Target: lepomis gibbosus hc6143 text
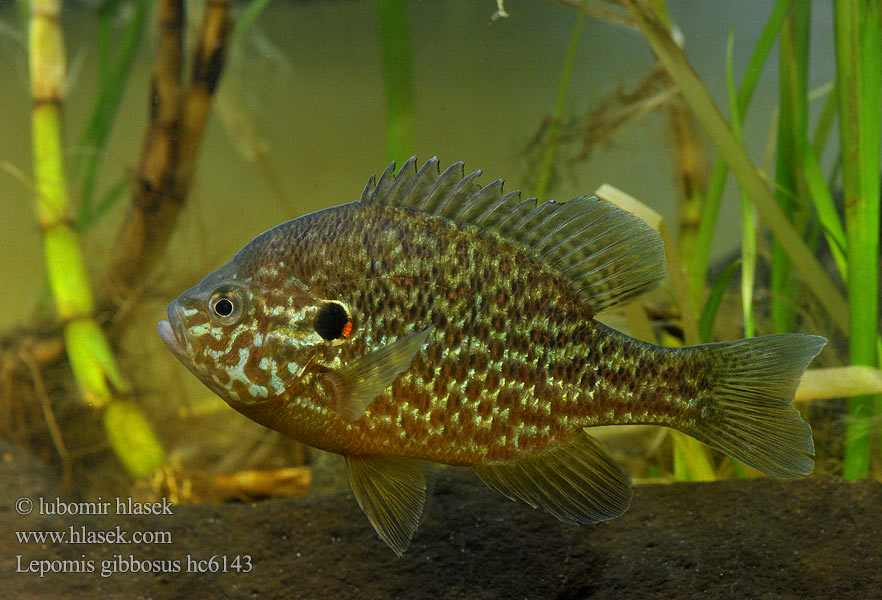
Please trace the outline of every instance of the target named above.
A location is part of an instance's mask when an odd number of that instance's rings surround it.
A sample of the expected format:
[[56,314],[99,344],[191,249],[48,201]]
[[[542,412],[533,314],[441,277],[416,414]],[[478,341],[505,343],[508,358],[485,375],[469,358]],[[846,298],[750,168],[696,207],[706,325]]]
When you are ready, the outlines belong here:
[[441,172],[435,158],[418,168],[411,158],[396,175],[391,164],[377,181],[371,177],[360,200],[300,217],[260,234],[231,260],[171,303],[158,331],[173,355],[234,408],[257,422],[313,446],[345,455],[354,496],[381,538],[399,555],[407,548],[431,492],[431,462],[472,467],[490,487],[572,523],[591,523],[622,515],[632,499],[631,481],[585,428],[614,424],[653,424],[673,427],[766,473],[781,477],[804,476],[813,470],[811,430],[791,404],[801,373],[826,342],[819,336],[792,334],[681,348],[666,348],[638,341],[595,321],[595,314],[647,290],[664,277],[664,251],[658,235],[638,217],[590,196],[563,203],[521,201],[518,192],[503,194],[501,179],[481,187],[459,162]]

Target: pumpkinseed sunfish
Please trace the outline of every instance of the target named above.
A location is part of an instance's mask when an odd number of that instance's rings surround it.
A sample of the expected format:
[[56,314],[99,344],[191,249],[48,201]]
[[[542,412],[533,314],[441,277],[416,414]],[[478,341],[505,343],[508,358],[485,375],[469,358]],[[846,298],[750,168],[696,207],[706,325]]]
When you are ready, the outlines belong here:
[[565,203],[521,201],[518,192],[503,194],[501,179],[481,187],[459,162],[442,171],[434,157],[417,170],[415,158],[368,181],[360,200],[290,220],[256,237],[228,263],[171,302],[158,330],[167,347],[194,374],[236,410],[259,423],[315,447],[345,455],[353,494],[379,536],[400,556],[410,543],[432,491],[432,462],[472,467],[488,486],[570,523],[593,523],[622,515],[632,499],[631,481],[585,428],[615,424],[652,424],[673,427],[765,473],[781,477],[805,476],[814,468],[811,430],[791,404],[801,374],[827,341],[819,336],[794,334],[670,349],[635,340],[594,320],[595,314],[646,291],[664,277],[664,250],[659,236],[641,219],[595,197],[579,197]]

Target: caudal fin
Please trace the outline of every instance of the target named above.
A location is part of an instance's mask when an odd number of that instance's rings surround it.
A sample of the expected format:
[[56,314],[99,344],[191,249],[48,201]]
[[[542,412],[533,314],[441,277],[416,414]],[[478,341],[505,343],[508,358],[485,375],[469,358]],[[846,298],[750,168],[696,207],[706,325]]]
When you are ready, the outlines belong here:
[[696,351],[706,352],[712,369],[713,397],[701,411],[701,417],[684,431],[702,442],[767,474],[785,478],[795,478],[810,474],[814,466],[814,446],[810,427],[791,404],[802,373],[827,342],[825,338],[812,335],[788,334],[763,337],[694,347]]

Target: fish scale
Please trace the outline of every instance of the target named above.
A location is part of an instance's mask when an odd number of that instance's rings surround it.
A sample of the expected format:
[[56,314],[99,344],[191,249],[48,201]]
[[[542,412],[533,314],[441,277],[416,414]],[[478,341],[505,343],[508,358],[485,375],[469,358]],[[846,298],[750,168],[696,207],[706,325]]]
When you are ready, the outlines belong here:
[[810,428],[790,405],[801,373],[826,342],[815,335],[784,335],[674,349],[635,340],[594,320],[596,313],[624,302],[652,287],[664,275],[664,253],[659,236],[638,218],[595,198],[581,197],[566,203],[521,201],[517,193],[503,194],[501,180],[482,187],[456,163],[441,173],[435,158],[417,169],[413,158],[395,175],[393,166],[367,184],[360,200],[289,221],[258,236],[226,264],[172,302],[158,331],[173,355],[234,408],[259,423],[311,445],[346,456],[354,496],[379,535],[399,555],[407,547],[431,492],[431,462],[472,467],[485,483],[511,498],[541,507],[565,522],[591,523],[621,515],[632,499],[630,480],[585,429],[598,425],[655,424],[676,428],[768,474],[791,478],[811,473],[813,446]]
[[[623,344],[608,342],[606,352],[594,341],[609,336],[592,322],[589,309],[564,311],[562,307],[577,305],[577,299],[560,277],[502,239],[483,240],[481,232],[457,229],[447,220],[432,217],[394,234],[374,236],[364,245],[366,232],[387,231],[401,221],[401,209],[378,207],[353,217],[344,212],[316,223],[306,219],[284,234],[303,243],[281,251],[284,256],[296,256],[304,271],[315,274],[304,282],[321,297],[338,298],[363,317],[354,327],[363,338],[340,350],[340,359],[343,364],[404,335],[408,330],[436,326],[428,347],[415,356],[413,367],[370,405],[361,421],[332,424],[325,447],[344,454],[406,453],[410,456],[452,464],[470,465],[477,460],[506,458],[521,450],[540,448],[572,435],[579,427],[605,424],[662,422],[681,407],[663,405],[674,396],[655,397],[638,392],[680,381],[676,372],[655,384],[640,383],[632,368],[629,376],[617,377],[622,365],[642,361],[664,361],[664,354],[631,343],[632,354],[625,353]],[[421,296],[435,298],[429,319],[406,318]],[[564,345],[540,353],[531,337],[568,340]],[[355,283],[348,274],[371,272],[391,271],[390,276],[374,276]],[[590,372],[606,384],[599,387],[578,385]],[[458,423],[458,428],[436,428],[429,434],[429,420]],[[631,396],[643,419],[624,416],[639,414],[619,399]],[[480,291],[472,288],[472,272],[482,273]],[[389,257],[376,257],[389,242],[396,245]],[[488,388],[487,375],[499,377],[498,385]],[[327,245],[339,260],[327,261]],[[434,256],[431,265],[413,258]],[[313,407],[323,406],[322,397],[316,394]],[[590,362],[586,357],[594,352],[600,359]],[[512,287],[531,293],[511,294]],[[464,359],[464,349],[469,349],[472,360]],[[334,240],[320,247],[315,240],[330,240]],[[556,359],[551,369],[543,365]]]

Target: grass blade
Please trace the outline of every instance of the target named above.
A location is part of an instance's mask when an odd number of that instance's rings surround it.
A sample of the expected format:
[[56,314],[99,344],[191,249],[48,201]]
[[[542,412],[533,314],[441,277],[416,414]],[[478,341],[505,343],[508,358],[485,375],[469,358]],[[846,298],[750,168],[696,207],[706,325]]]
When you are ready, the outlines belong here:
[[815,208],[816,214],[843,281],[847,281],[847,262],[845,254],[847,245],[845,232],[834,202],[832,195],[821,171],[817,156],[813,147],[804,138],[801,150],[802,158],[802,167],[807,187]]
[[267,6],[270,0],[251,0],[238,16],[235,25],[231,40],[231,46],[237,46],[243,37]]
[[538,203],[544,201],[551,180],[554,172],[554,162],[560,141],[560,128],[570,87],[572,72],[587,12],[580,10],[576,13],[576,18],[570,38],[558,85],[557,93],[548,136],[548,140],[543,153],[537,183],[534,193]]
[[124,32],[115,57],[111,60],[105,53],[109,51],[108,41],[110,21],[115,18],[119,3],[108,4],[109,10],[102,10],[102,35],[100,39],[100,62],[102,66],[96,102],[78,145],[79,151],[74,158],[71,171],[73,179],[81,182],[80,199],[77,221],[82,230],[82,221],[96,222],[91,214],[97,174],[109,134],[119,108],[124,90],[138,51],[152,3],[147,0],[138,0],[135,4],[133,15]]
[[[779,79],[779,111],[775,179],[775,195],[779,205],[789,220],[794,221],[795,208],[802,205],[804,185],[801,178],[799,153],[801,141],[806,135],[808,108],[807,104],[808,40],[811,3],[805,0],[800,0],[794,4],[781,29],[779,48],[780,56]],[[771,245],[771,312],[773,327],[776,333],[791,331],[794,322],[793,295],[796,288],[789,257],[778,241],[773,238]]]
[[[689,274],[693,300],[698,303],[703,292],[713,241],[719,208],[728,172],[728,166],[723,157],[718,157],[714,165],[708,186],[693,253],[689,260]],[[768,18],[750,58],[738,91],[736,104],[741,118],[746,114],[765,63],[772,48],[789,9],[792,0],[777,0]]]
[[382,57],[382,68],[387,110],[386,138],[387,146],[387,160],[402,162],[414,152],[413,136],[414,124],[414,89],[407,18],[404,0],[375,0],[375,13],[377,18]]
[[785,250],[793,263],[802,274],[805,285],[810,289],[837,327],[847,334],[849,326],[847,303],[832,283],[826,272],[778,206],[773,195],[728,126],[699,78],[688,62],[682,50],[674,41],[645,0],[622,0],[659,59],[680,88],[686,100],[738,180],[741,186],[751,198],[761,217]]
[[815,128],[814,139],[812,143],[814,154],[818,157],[822,157],[829,133],[832,129],[832,125],[836,114],[838,94],[834,85],[833,89],[827,95]]
[[739,267],[740,261],[736,260],[729,264],[720,274],[714,282],[704,306],[699,322],[699,330],[702,343],[706,343],[710,341],[712,336],[714,324],[722,298],[734,274]]
[[[750,199],[742,190],[740,194],[742,230],[741,259],[741,286],[742,308],[745,337],[753,337],[755,333],[753,302],[753,294],[755,278],[757,248],[755,216]],[[732,129],[738,141],[742,143],[742,134],[741,125],[742,115],[737,102],[734,79],[734,32],[730,29],[727,45],[726,62],[726,71],[727,89],[730,108]]]

